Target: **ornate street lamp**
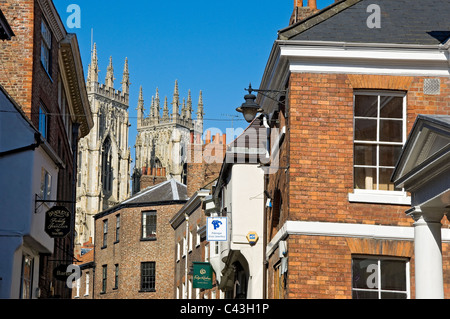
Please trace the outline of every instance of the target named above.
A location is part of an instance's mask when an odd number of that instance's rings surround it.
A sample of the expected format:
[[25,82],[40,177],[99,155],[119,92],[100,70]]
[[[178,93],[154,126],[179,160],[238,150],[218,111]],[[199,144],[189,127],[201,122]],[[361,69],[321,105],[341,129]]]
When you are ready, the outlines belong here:
[[256,96],[251,92],[257,92],[279,103],[285,104],[284,102],[278,101],[262,92],[268,93],[266,92],[275,93],[286,93],[286,90],[271,90],[253,89],[250,82],[248,89],[243,89],[249,92],[248,94],[244,96],[245,101],[240,107],[236,108],[236,111],[243,113],[245,120],[250,123],[255,117],[257,113],[264,112],[263,108],[255,102]]
[[252,92],[253,90],[250,83],[248,89],[244,89],[250,93],[244,96],[245,101],[240,107],[236,108],[236,111],[243,113],[244,117],[247,122],[251,122],[255,117],[258,112],[262,112],[263,110],[255,101],[256,97]]

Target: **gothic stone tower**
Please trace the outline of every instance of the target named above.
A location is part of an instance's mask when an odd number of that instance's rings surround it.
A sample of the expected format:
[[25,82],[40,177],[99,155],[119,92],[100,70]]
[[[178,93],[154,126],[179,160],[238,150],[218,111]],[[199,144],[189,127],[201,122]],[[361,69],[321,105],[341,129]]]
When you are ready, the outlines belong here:
[[161,114],[159,91],[156,88],[156,93],[152,98],[149,115],[145,116],[143,93],[141,86],[137,110],[137,134],[135,147],[136,151],[136,157],[135,166],[133,174],[133,193],[150,186],[169,179],[174,179],[184,184],[185,175],[187,150],[192,138],[200,139],[202,134],[203,126],[203,106],[202,91],[200,91],[198,106],[195,121],[192,117],[193,113],[191,93],[189,89],[187,100],[183,98],[182,104],[180,109],[180,102],[178,84],[176,80],[174,90],[172,101],[172,113],[169,115],[169,110],[167,97],[165,97],[163,109]]
[[125,62],[121,91],[114,88],[114,72],[111,57],[106,72],[105,84],[100,84],[98,80],[99,73],[96,44],[95,43],[88,71],[86,86],[94,122],[94,126],[89,135],[80,140],[78,159],[78,174],[76,224],[77,244],[88,241],[90,237],[94,238],[94,223],[93,216],[99,212],[115,205],[129,197],[130,193],[130,165],[131,161],[130,150],[128,146],[128,138],[129,118],[128,114],[129,100],[129,88],[130,84],[127,58]]

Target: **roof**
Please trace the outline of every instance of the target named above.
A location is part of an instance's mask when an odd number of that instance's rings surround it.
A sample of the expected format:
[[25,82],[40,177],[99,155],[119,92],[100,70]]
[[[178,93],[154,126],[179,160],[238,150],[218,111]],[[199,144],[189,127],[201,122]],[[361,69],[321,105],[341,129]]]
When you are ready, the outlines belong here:
[[[343,0],[335,3],[323,9],[310,17],[279,31],[279,39],[284,40],[319,41],[351,42],[356,43],[388,43],[403,44],[436,45],[446,43],[450,37],[450,1],[434,0],[419,1],[415,0]],[[380,9],[380,28],[368,28],[367,21],[371,21],[374,13],[368,5],[378,5]]]
[[95,215],[96,219],[114,212],[123,208],[132,207],[155,206],[175,204],[184,204],[189,198],[187,195],[187,189],[186,185],[180,183],[173,179],[145,188],[131,197],[123,201],[117,205],[109,209]]
[[167,201],[184,200],[188,200],[187,193],[187,189],[186,185],[180,183],[173,179],[148,187],[141,191],[137,193],[128,199],[122,202],[122,204],[132,203],[137,204],[143,203],[145,204],[155,202]]

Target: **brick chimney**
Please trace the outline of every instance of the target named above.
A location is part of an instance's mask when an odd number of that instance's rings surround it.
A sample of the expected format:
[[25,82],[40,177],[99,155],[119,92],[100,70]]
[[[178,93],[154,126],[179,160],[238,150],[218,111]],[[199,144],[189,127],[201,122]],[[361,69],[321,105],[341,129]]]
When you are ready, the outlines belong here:
[[289,25],[295,24],[296,23],[307,18],[312,15],[318,11],[317,6],[316,0],[308,0],[307,5],[306,7],[303,7],[303,1],[301,0],[294,0],[294,8],[293,12],[291,16]]

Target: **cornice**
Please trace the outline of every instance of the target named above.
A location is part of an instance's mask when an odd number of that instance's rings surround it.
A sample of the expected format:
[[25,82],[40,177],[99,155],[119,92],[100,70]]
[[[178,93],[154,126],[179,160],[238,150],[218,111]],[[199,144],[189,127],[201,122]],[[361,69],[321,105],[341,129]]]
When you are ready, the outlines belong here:
[[52,1],[50,0],[39,0],[37,1],[52,32],[58,42],[62,41],[65,37],[67,33],[58,13]]

